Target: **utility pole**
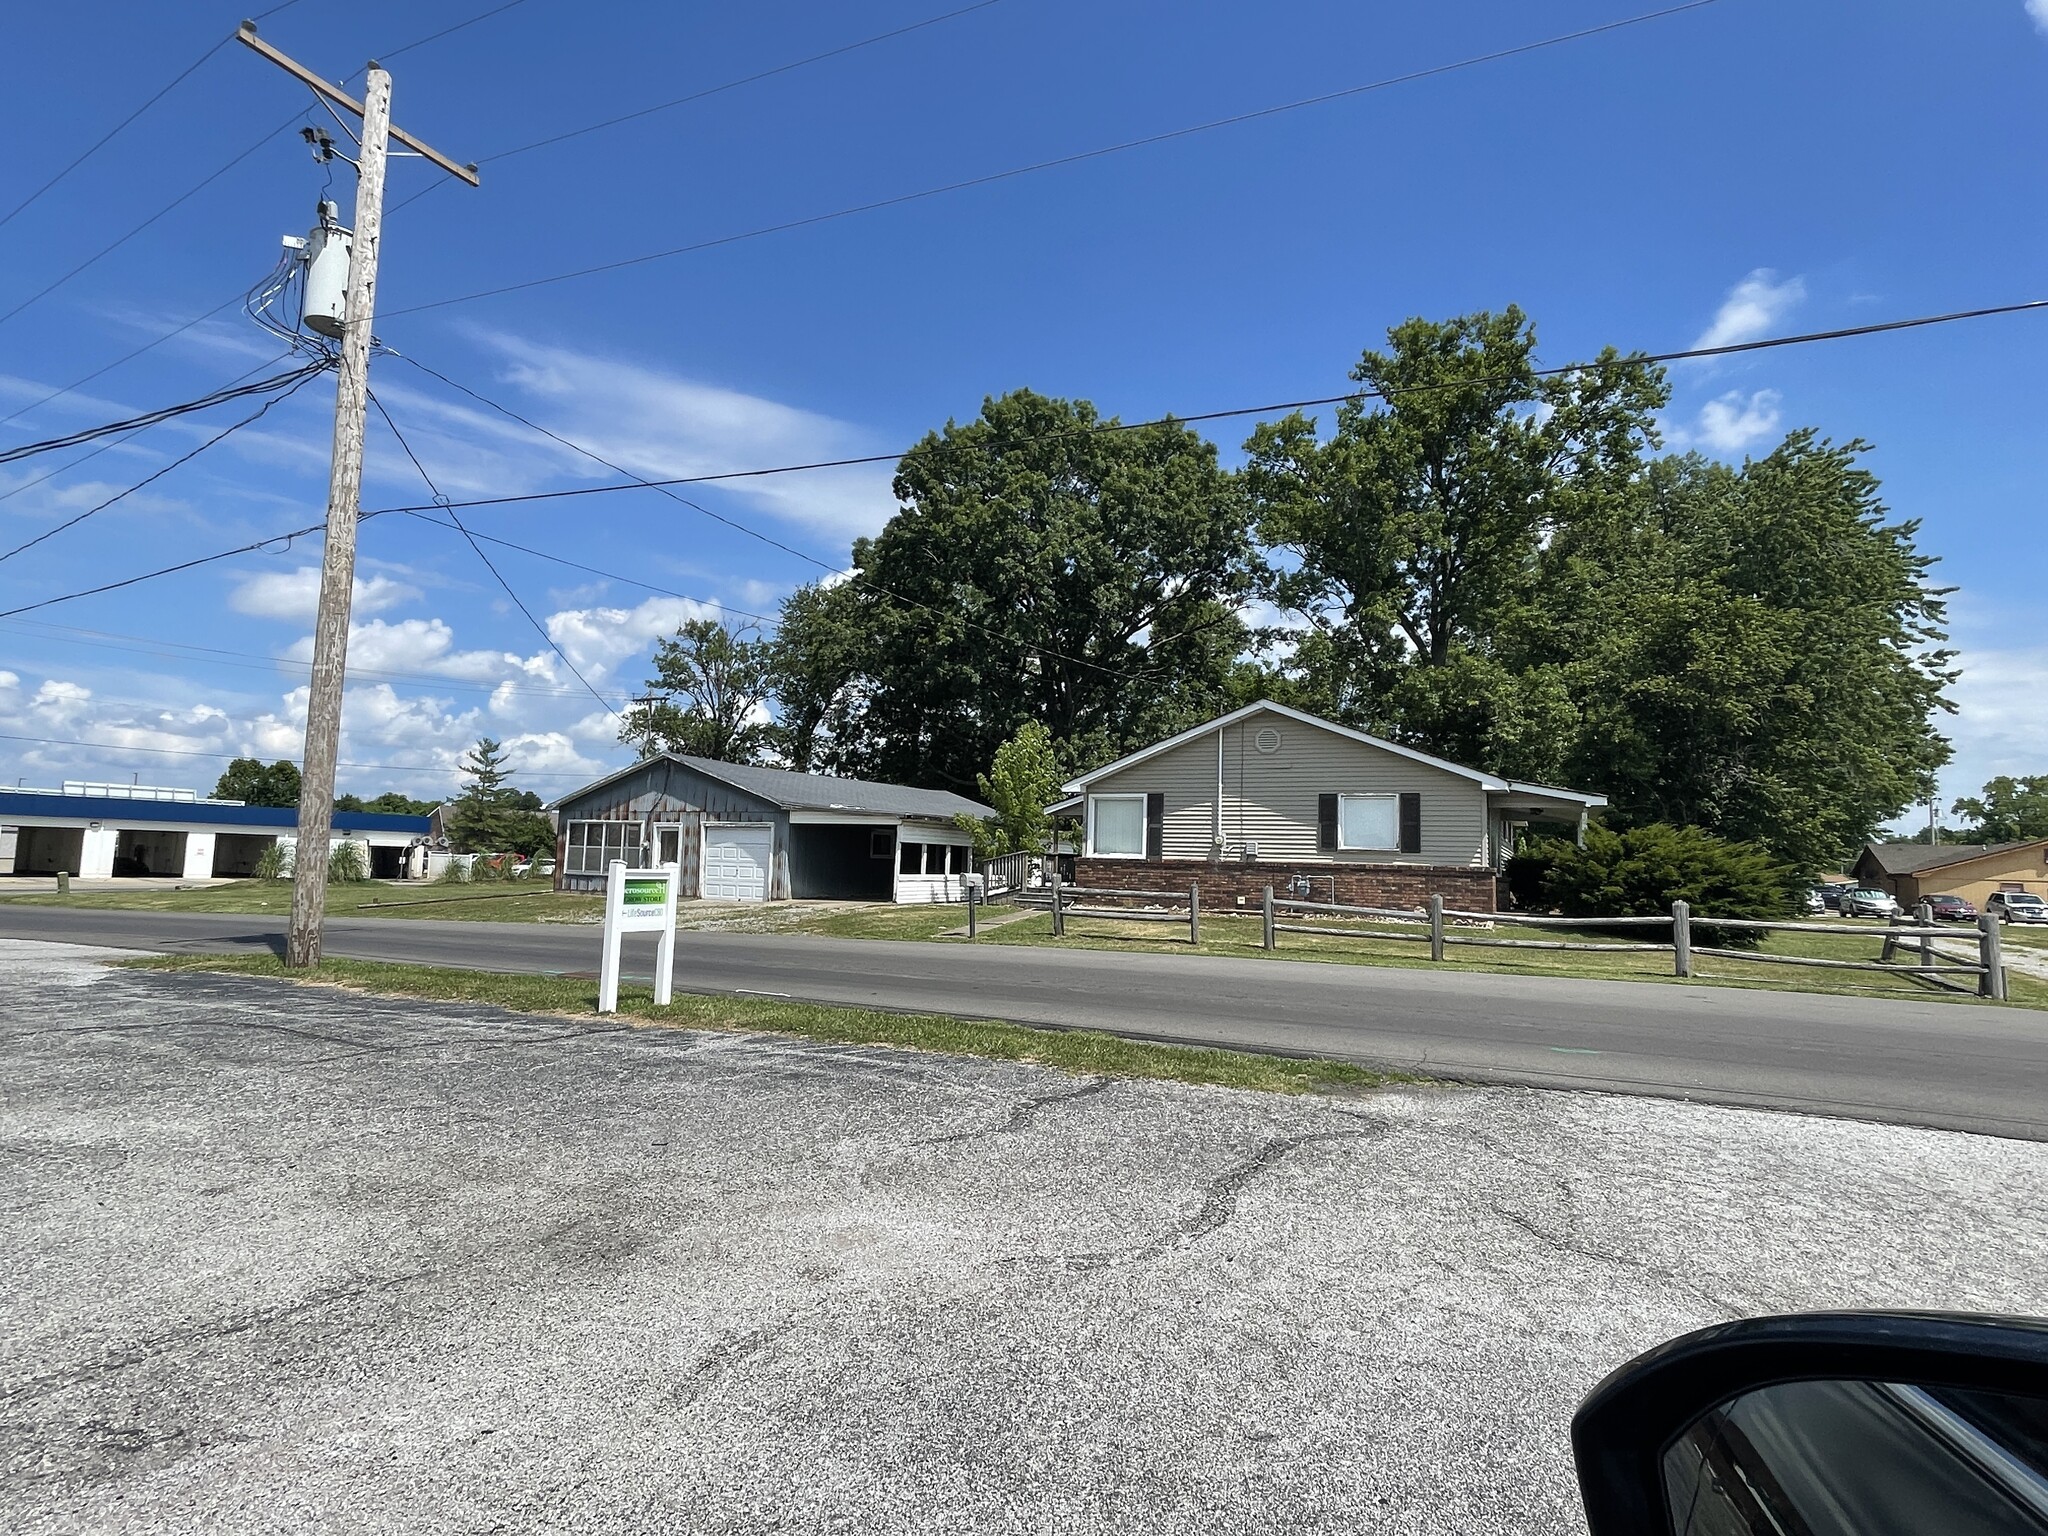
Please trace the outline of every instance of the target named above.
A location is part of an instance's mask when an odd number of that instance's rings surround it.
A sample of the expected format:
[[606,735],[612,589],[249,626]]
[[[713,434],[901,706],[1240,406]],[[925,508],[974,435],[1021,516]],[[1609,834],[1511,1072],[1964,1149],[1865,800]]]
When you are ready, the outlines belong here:
[[236,36],[243,43],[362,121],[358,184],[345,303],[337,360],[336,408],[320,592],[315,629],[294,866],[294,889],[285,960],[293,969],[315,965],[320,957],[360,502],[370,354],[388,141],[393,138],[474,187],[479,179],[474,165],[462,168],[390,123],[392,76],[373,61],[368,65],[364,101],[358,102],[257,37],[254,22],[244,21]]

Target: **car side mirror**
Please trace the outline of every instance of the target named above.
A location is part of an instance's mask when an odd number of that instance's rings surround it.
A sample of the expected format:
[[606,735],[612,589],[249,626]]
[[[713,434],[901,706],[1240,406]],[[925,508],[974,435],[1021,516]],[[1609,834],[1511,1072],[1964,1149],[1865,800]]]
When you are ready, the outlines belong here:
[[1839,1313],[1753,1319],[1715,1327],[1668,1342],[1613,1373],[1586,1398],[1572,1421],[1574,1451],[1590,1536],[2048,1536],[2048,1322],[2032,1319],[1909,1313]]

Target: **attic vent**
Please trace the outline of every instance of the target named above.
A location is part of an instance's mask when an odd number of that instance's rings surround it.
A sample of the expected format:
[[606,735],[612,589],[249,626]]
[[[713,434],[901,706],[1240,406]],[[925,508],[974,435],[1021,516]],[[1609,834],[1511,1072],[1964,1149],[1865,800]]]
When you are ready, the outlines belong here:
[[1277,730],[1269,727],[1260,729],[1255,735],[1254,744],[1258,752],[1269,755],[1277,752],[1281,744],[1281,737]]

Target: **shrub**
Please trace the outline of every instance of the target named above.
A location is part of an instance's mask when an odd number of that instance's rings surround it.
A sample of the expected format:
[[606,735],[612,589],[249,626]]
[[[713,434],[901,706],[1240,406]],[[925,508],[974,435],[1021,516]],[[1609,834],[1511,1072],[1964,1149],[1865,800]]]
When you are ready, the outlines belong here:
[[435,879],[436,884],[466,884],[471,883],[472,862],[462,856],[452,856]]
[[274,841],[260,853],[254,868],[255,879],[273,882],[288,878],[289,864],[283,846]]
[[[1758,845],[1721,839],[1697,827],[1656,823],[1620,833],[1589,826],[1584,847],[1554,839],[1534,855],[1550,862],[1543,886],[1545,901],[1567,916],[1653,915],[1669,911],[1672,902],[1684,899],[1697,915],[1768,920],[1794,917],[1801,878]],[[1696,924],[1694,941],[1710,947],[1753,947],[1762,937],[1753,930],[1724,930]]]
[[329,883],[361,883],[370,879],[361,844],[351,841],[341,841],[332,846],[327,875]]

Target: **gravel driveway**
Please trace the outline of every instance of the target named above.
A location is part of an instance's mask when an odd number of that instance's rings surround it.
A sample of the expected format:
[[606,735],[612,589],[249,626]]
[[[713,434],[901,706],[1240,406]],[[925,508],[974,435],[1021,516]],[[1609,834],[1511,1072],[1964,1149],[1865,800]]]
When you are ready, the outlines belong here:
[[1662,1101],[1516,1090],[1425,1089],[1321,1101],[1098,1079],[899,1051],[521,1017],[478,1007],[390,1003],[242,979],[109,972],[78,948],[0,943],[0,1031],[6,1055],[0,1229],[11,1271],[0,1291],[0,1526],[12,1531],[189,1531],[1572,1532],[1580,1529],[1564,1429],[1575,1400],[1613,1365],[1668,1335],[1729,1316],[1830,1305],[2048,1311],[2048,1145]]

